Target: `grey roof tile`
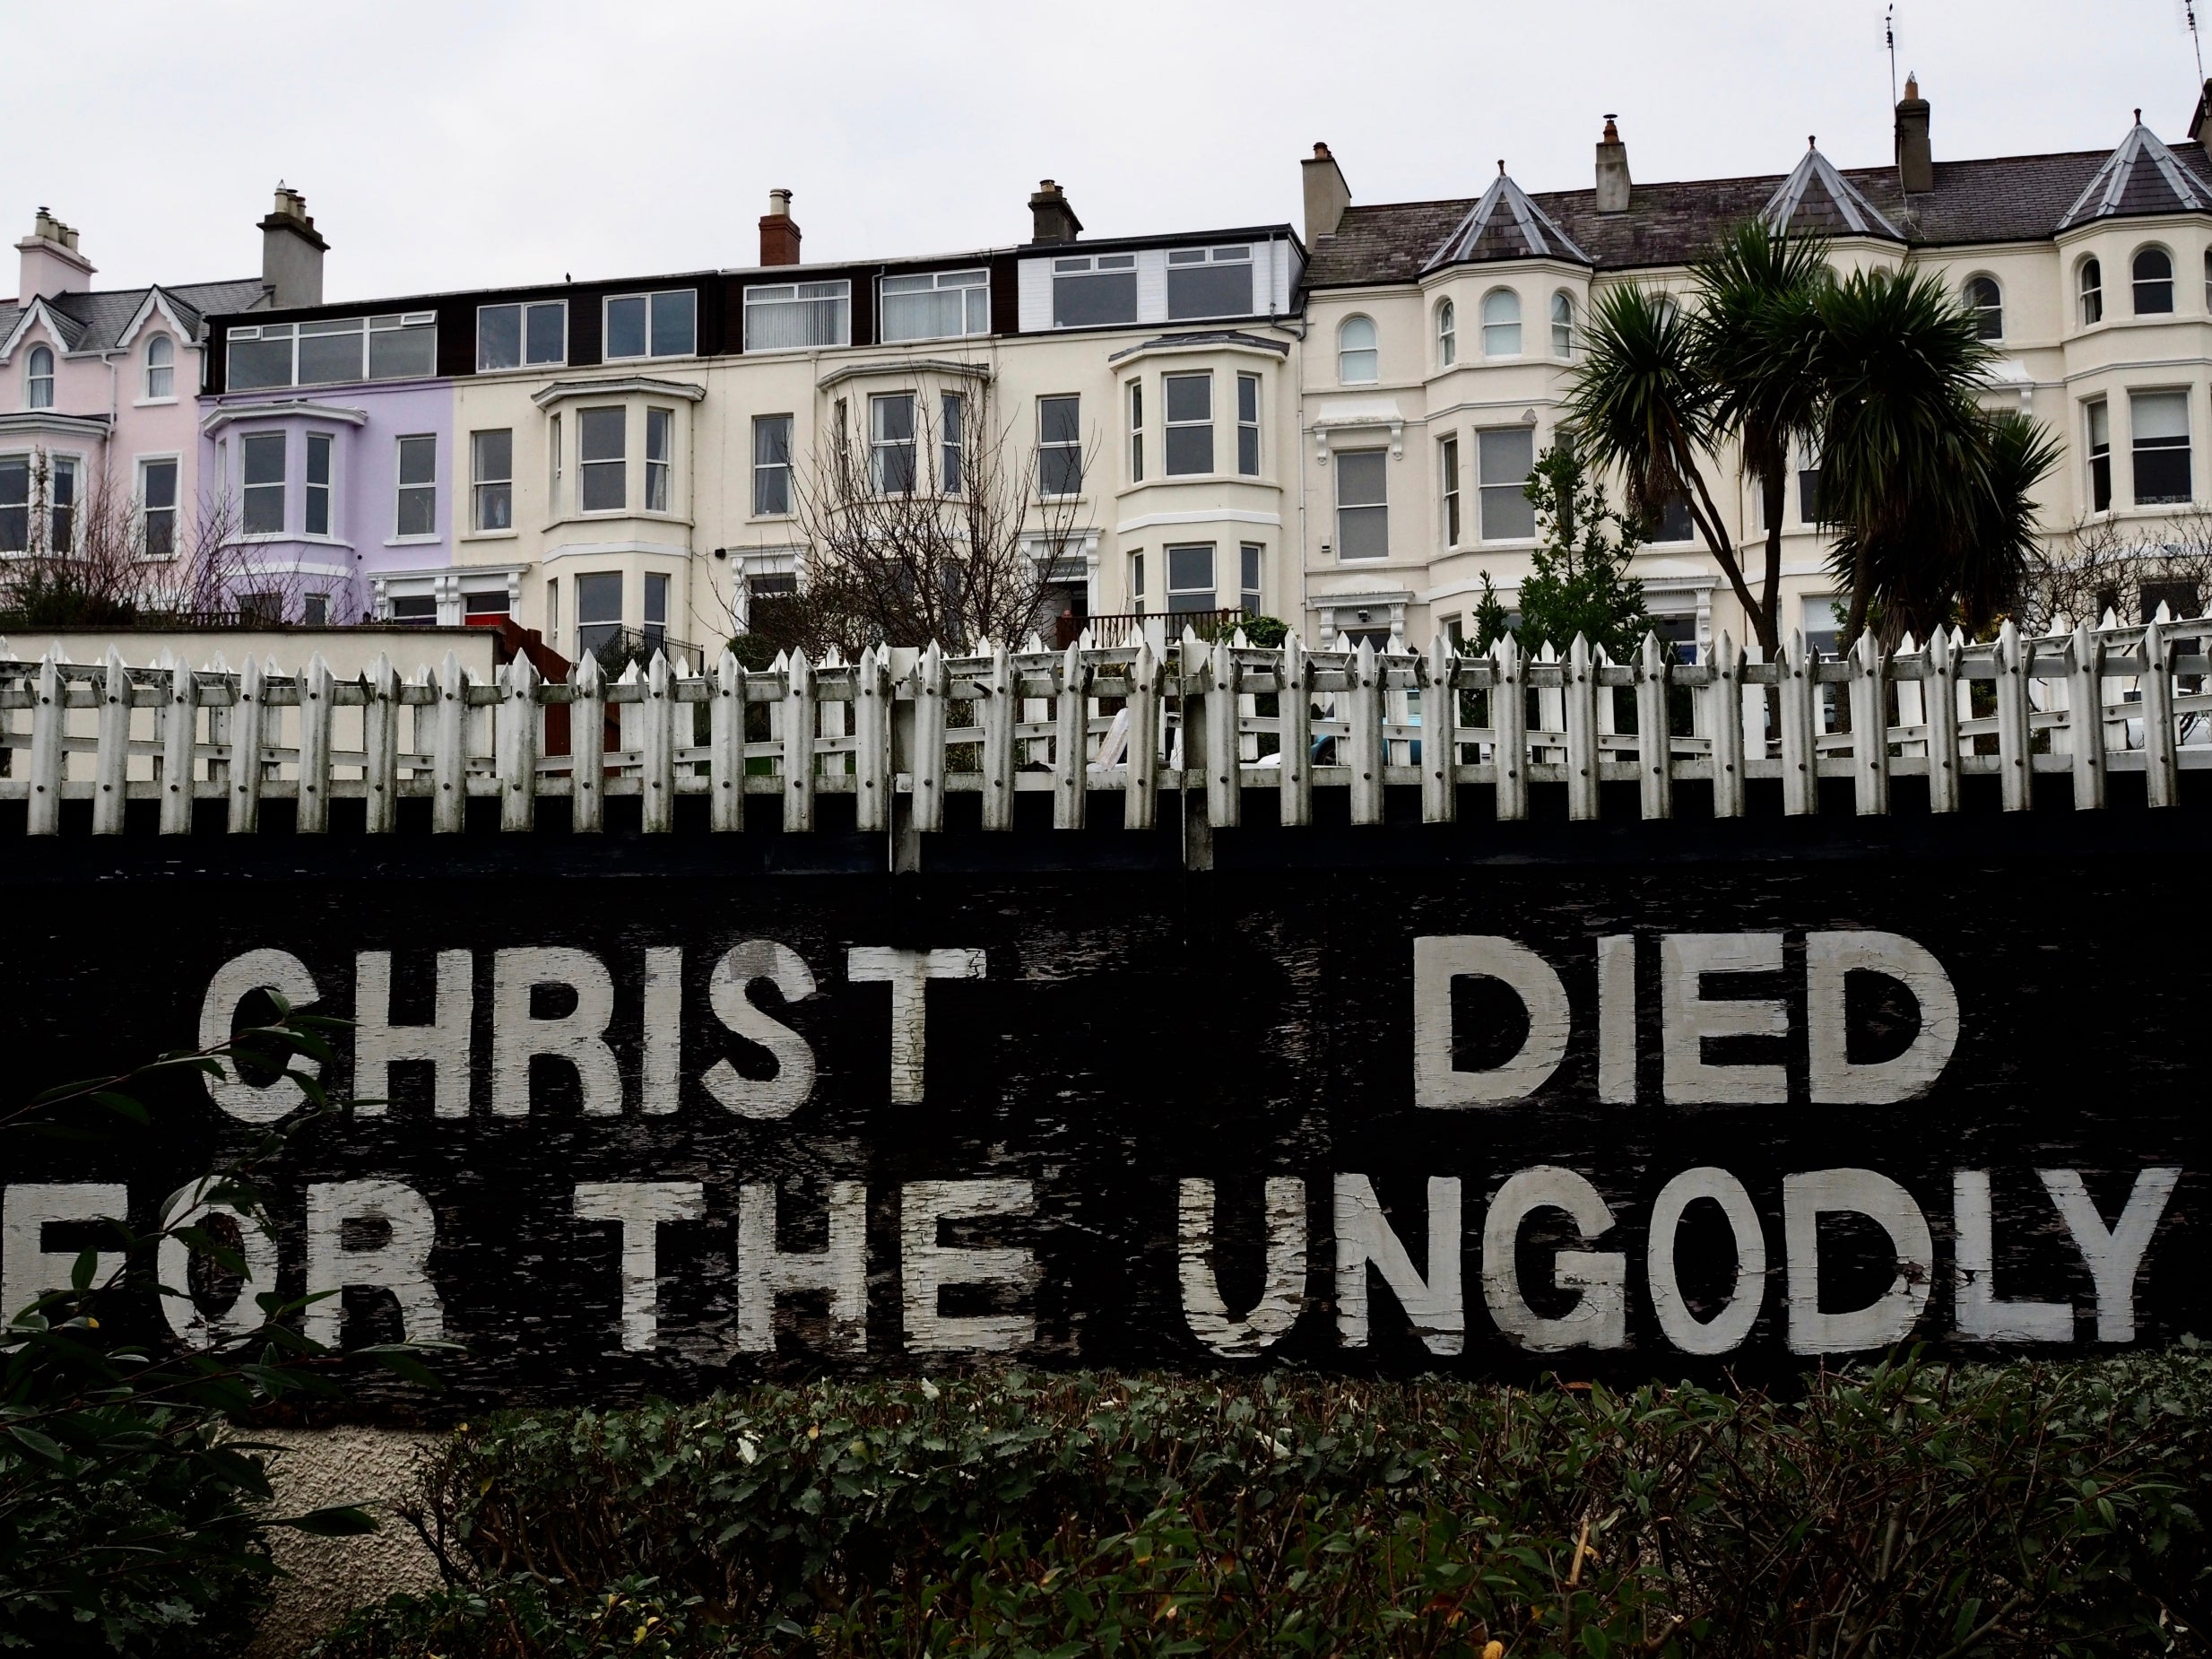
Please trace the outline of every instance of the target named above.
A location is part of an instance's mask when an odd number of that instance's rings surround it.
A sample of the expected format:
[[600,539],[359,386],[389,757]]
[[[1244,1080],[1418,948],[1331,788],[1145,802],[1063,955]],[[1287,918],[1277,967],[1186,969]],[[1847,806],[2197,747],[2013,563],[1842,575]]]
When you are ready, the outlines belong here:
[[[74,335],[65,344],[73,352],[113,349],[152,291],[149,287],[48,296],[45,302],[56,316],[65,319],[65,333]],[[208,315],[255,308],[265,303],[266,289],[259,278],[161,287],[179,321],[196,341],[204,337],[204,318]],[[0,303],[0,339],[13,329],[26,306]]]

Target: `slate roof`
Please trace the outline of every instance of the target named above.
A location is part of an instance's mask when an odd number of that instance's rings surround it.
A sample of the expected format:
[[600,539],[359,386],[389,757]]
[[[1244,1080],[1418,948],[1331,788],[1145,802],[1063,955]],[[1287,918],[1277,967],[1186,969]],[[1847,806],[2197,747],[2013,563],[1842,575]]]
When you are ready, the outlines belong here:
[[2059,224],[2061,230],[2103,218],[2136,216],[2178,212],[2204,211],[2212,204],[2212,187],[2190,174],[2173,151],[2138,121],[2091,179]]
[[[1936,162],[1933,191],[1904,195],[1895,166],[1834,169],[1864,202],[1920,248],[2049,239],[2113,152],[2091,151]],[[1731,224],[1759,216],[1789,181],[1785,175],[1635,185],[1627,213],[1598,214],[1594,189],[1532,193],[1529,198],[1602,271],[1685,264]],[[1478,200],[1464,198],[1349,207],[1335,235],[1314,240],[1304,280],[1309,289],[1414,282]],[[2212,158],[2193,140],[2170,145],[2177,165],[2212,195]],[[2122,204],[2119,212],[2172,212],[2173,206]]]
[[[45,305],[61,319],[67,350],[89,352],[112,349],[154,290],[143,286],[133,289],[46,296]],[[260,277],[230,281],[160,287],[161,293],[195,341],[204,338],[203,318],[208,315],[251,309],[265,305],[267,291]],[[0,300],[0,342],[11,334],[29,304]]]
[[1501,161],[1499,175],[1429,259],[1425,271],[1454,264],[1532,257],[1556,257],[1586,265],[1592,263],[1574,239],[1505,173]]
[[1815,145],[1809,145],[1808,152],[1762,209],[1760,218],[1773,230],[1831,236],[1851,234],[1904,239],[1898,227],[1835,168]]

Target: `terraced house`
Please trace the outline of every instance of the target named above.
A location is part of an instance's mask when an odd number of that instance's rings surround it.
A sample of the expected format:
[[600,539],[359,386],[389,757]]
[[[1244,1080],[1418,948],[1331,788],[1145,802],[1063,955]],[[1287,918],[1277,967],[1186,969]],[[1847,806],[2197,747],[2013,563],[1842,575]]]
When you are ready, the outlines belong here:
[[[1593,297],[1617,282],[1687,289],[1689,262],[1730,224],[1747,219],[1829,238],[1836,267],[1913,265],[1935,270],[1973,308],[2000,357],[1984,398],[2025,409],[2060,436],[2069,455],[2039,501],[2046,533],[2099,520],[2147,536],[2204,491],[2212,353],[2212,166],[2206,158],[2207,103],[2199,101],[2186,140],[2164,143],[2137,118],[2112,150],[1948,161],[1934,155],[1930,103],[1908,83],[1890,165],[1839,169],[1814,143],[1784,171],[1740,178],[1647,184],[1632,179],[1626,144],[1609,116],[1587,188],[1530,193],[1500,168],[1477,195],[1441,201],[1358,205],[1325,144],[1304,163],[1307,267],[1299,420],[1311,451],[1301,562],[1308,625],[1322,636],[1427,637],[1466,625],[1488,572],[1507,601],[1526,571],[1536,529],[1522,488],[1535,458],[1557,436]],[[1750,637],[1725,582],[1682,510],[1668,512],[1635,565],[1652,609],[1687,656],[1708,647],[1719,630]],[[1837,625],[1818,509],[1819,456],[1801,455],[1788,503],[1783,627],[1832,649]],[[1722,506],[1739,546],[1765,541],[1759,500],[1723,456]]]
[[756,597],[786,592],[807,577],[802,525],[838,434],[864,462],[873,489],[958,496],[989,455],[1029,480],[1031,538],[1053,583],[1041,627],[1159,611],[1296,610],[1295,521],[1285,502],[1297,474],[1293,317],[1305,253],[1288,225],[1088,241],[1064,193],[1048,179],[1032,198],[1029,242],[925,258],[803,265],[787,192],[759,220],[760,262],[750,267],[265,311],[217,321],[204,419],[208,468],[239,491],[246,531],[298,578],[292,615],[341,612],[456,623],[510,616],[570,656],[626,633],[654,642],[715,646],[743,623]]

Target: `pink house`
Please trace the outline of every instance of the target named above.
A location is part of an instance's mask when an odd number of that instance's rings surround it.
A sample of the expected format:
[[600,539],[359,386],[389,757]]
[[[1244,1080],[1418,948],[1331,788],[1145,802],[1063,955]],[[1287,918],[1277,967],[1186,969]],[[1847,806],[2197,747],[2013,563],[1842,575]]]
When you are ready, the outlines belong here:
[[298,193],[279,187],[275,210],[263,222],[263,275],[230,281],[100,291],[74,230],[40,207],[30,234],[17,244],[21,262],[16,297],[0,303],[0,556],[68,552],[97,563],[128,558],[144,562],[147,591],[176,593],[190,584],[187,567],[195,547],[221,517],[219,492],[202,487],[197,420],[207,315],[320,302],[323,243]]

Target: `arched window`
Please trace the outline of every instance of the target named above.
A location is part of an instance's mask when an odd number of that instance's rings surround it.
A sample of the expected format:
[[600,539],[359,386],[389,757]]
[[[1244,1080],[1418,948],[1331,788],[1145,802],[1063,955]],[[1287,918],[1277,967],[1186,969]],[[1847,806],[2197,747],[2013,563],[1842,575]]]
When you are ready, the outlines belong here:
[[2139,250],[2134,256],[2131,270],[2134,314],[2138,315],[2172,314],[2174,308],[2172,257],[2164,248],[2154,247]]
[[51,408],[55,403],[54,353],[43,344],[31,349],[27,360],[27,407],[33,409]]
[[1438,359],[1441,366],[1451,367],[1456,360],[1456,318],[1454,303],[1448,298],[1440,302],[1436,310]]
[[1481,310],[1484,356],[1488,357],[1518,356],[1521,352],[1521,305],[1517,292],[1508,289],[1498,289],[1485,296]]
[[1965,286],[1965,295],[1966,306],[1974,314],[1978,338],[1987,341],[2001,340],[2004,333],[2001,291],[1994,278],[1984,274],[1970,277]]
[[1567,292],[1561,291],[1554,293],[1551,301],[1551,346],[1554,356],[1564,359],[1573,356],[1574,317],[1574,300]]
[[145,354],[145,396],[149,399],[169,399],[174,397],[174,342],[165,334],[158,334],[148,343]]
[[1380,378],[1376,328],[1374,321],[1365,317],[1349,317],[1340,326],[1339,333],[1339,383],[1346,385],[1373,383]]
[[2078,274],[2079,311],[2080,322],[2085,326],[2101,323],[2103,313],[2101,265],[2097,258],[2092,257],[2082,261]]

